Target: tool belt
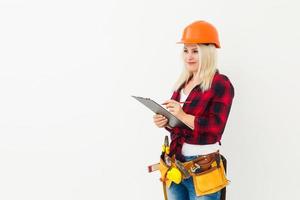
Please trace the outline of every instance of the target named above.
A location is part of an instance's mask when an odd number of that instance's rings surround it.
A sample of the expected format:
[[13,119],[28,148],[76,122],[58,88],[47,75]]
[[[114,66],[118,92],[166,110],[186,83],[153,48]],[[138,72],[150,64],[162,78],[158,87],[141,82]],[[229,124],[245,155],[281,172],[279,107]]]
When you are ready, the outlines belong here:
[[214,193],[224,188],[228,185],[230,181],[226,177],[224,166],[221,156],[218,152],[200,156],[190,161],[184,162],[180,162],[173,157],[163,156],[160,157],[159,169],[161,174],[160,180],[168,187],[170,187],[171,183],[179,184],[183,180],[192,177],[194,185],[195,192],[197,196],[201,196]]

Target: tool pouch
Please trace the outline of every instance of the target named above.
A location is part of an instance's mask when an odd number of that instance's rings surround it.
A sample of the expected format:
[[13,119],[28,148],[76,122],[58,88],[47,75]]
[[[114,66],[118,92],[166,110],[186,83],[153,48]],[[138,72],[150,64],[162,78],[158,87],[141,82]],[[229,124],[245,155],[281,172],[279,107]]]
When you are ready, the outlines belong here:
[[192,177],[193,179],[195,192],[197,196],[201,196],[214,193],[222,189],[227,185],[229,184],[229,180],[227,180],[222,160],[220,159],[220,155],[217,155],[216,159],[211,160],[213,159],[200,160],[200,162],[196,162],[200,167],[201,171],[199,173],[195,172],[191,172]]
[[182,175],[181,173],[175,165],[173,161],[171,165],[172,166],[168,166],[162,158],[160,158],[159,171],[160,169],[161,176],[160,180],[165,183],[168,188],[169,188],[172,182],[179,184],[182,180]]
[[166,181],[166,175],[170,167],[166,165],[166,163],[164,162],[162,158],[160,158],[159,168],[161,175],[161,179],[160,177],[161,181]]

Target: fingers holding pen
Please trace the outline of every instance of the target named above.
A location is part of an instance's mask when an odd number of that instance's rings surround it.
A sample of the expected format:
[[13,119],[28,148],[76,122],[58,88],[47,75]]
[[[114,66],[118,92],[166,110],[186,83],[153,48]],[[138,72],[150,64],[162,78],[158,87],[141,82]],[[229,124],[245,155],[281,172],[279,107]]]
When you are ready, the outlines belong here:
[[174,100],[168,100],[163,103],[161,104],[164,105],[165,105],[168,110],[169,108],[169,112],[171,108],[173,110],[175,108],[181,107],[180,102],[178,102]]
[[164,105],[166,109],[168,109],[174,107],[174,103],[173,100],[168,100],[163,103],[161,104]]
[[[165,105],[167,110],[172,114],[179,118],[180,117],[181,117],[185,114],[181,106],[182,105],[180,104],[184,102],[181,102],[176,101],[172,99],[170,100],[168,100],[163,103],[163,105]],[[183,103],[187,103],[187,102],[185,102]],[[189,103],[190,103],[189,101],[188,104]]]

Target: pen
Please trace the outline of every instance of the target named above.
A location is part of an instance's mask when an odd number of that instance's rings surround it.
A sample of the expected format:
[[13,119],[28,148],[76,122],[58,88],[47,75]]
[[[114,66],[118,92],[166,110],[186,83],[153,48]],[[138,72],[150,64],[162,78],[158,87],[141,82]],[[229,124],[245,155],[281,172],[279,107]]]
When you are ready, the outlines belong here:
[[187,101],[185,102],[178,102],[181,103],[187,103],[188,104],[192,102],[193,101]]
[[[185,102],[177,102],[180,103],[184,103],[188,104],[192,102],[193,101],[187,101]],[[162,105],[165,105],[167,103],[162,103]]]
[[191,101],[187,101],[185,102],[177,102],[180,103],[187,103],[187,104],[191,103]]

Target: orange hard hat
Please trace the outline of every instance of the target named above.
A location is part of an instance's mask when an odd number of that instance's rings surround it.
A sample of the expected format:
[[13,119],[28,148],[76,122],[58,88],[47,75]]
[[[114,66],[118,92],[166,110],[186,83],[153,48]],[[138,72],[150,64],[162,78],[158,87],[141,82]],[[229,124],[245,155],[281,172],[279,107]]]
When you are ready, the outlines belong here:
[[217,47],[215,48],[220,48],[220,44],[218,36],[218,33],[215,27],[211,24],[205,21],[195,21],[187,26],[184,30],[181,41],[176,43],[193,44],[213,44]]

